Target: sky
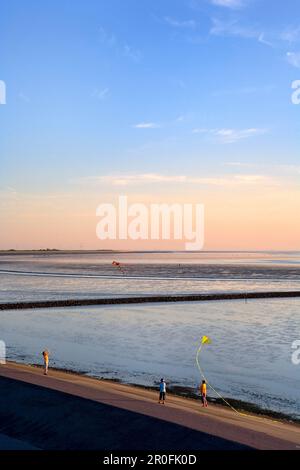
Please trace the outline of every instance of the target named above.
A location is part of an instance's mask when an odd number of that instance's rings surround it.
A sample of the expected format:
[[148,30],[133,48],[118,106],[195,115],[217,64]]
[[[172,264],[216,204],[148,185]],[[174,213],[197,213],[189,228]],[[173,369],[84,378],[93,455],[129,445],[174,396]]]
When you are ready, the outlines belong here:
[[300,79],[300,2],[296,0],[277,1],[263,0],[46,0],[11,0],[1,5],[0,24],[0,79],[6,88],[5,104],[0,104],[0,249],[44,248],[75,249],[182,249],[182,244],[175,240],[99,240],[96,235],[98,204],[117,203],[119,195],[126,195],[131,203],[205,204],[205,250],[300,250],[300,168],[299,153],[300,107],[292,103],[292,83]]

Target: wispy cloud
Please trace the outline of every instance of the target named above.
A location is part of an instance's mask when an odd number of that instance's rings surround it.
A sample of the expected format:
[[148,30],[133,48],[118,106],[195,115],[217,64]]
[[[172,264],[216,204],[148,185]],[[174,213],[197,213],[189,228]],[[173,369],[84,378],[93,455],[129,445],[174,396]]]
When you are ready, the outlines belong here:
[[111,48],[115,49],[118,53],[136,62],[140,61],[142,57],[141,51],[125,42],[121,40],[113,33],[106,31],[104,27],[100,27],[99,32],[100,42],[106,45]]
[[258,42],[264,45],[271,47],[275,47],[274,43],[269,40],[266,39],[266,35],[263,31],[262,33],[260,33],[257,39],[258,39]]
[[90,177],[95,182],[107,183],[116,186],[124,186],[142,184],[165,183],[182,183],[186,181],[186,176],[179,175],[175,176],[170,176],[159,174],[149,173],[141,174],[135,174],[113,175],[107,175],[96,177]]
[[180,115],[176,118],[175,122],[184,122],[186,119],[186,115]]
[[193,130],[193,133],[204,134],[209,134],[215,137],[220,143],[229,144],[238,142],[238,141],[261,135],[268,133],[266,129],[255,128],[239,129],[231,129],[227,128],[221,129],[209,129],[197,128]]
[[220,139],[223,143],[234,143],[238,141],[246,139],[257,136],[266,134],[266,129],[252,128],[247,128],[249,129],[244,129],[240,130],[236,129],[221,129],[216,132],[216,134]]
[[251,163],[236,161],[228,161],[230,162],[225,162],[224,165],[226,166],[240,168],[252,168],[257,166]]
[[12,187],[8,186],[4,187],[0,187],[0,192],[1,198],[4,197],[9,197],[15,199],[18,195],[18,193],[16,189]]
[[300,68],[300,52],[287,52],[286,56],[288,63],[289,63],[293,66],[297,68]]
[[278,165],[277,167],[282,171],[288,172],[294,175],[300,175],[300,165],[285,164],[283,165]]
[[110,92],[109,88],[104,88],[99,90],[97,87],[93,92],[92,95],[92,97],[94,97],[98,99],[99,100],[103,100],[108,97]]
[[100,27],[99,30],[100,43],[101,42],[111,47],[116,46],[118,42],[118,40],[114,33],[111,33],[107,31],[102,27]]
[[212,18],[212,26],[210,30],[210,34],[218,36],[234,36],[246,38],[253,38],[259,40],[262,33],[255,30],[255,29],[243,26],[241,26],[237,20],[224,21],[217,18]]
[[[231,161],[223,163],[226,166],[240,168],[250,168],[260,172],[267,170],[266,171],[270,172],[270,166],[265,163],[255,163],[236,161]],[[300,175],[300,165],[290,164],[276,164],[271,167],[273,173],[282,175],[284,173],[294,176]]]
[[134,128],[139,129],[152,129],[161,127],[159,125],[159,124],[151,122],[143,122],[133,125]]
[[171,79],[170,77],[170,81],[172,85],[177,87],[178,88],[183,90],[187,88],[186,82],[181,79],[176,78],[172,77]]
[[265,86],[259,87],[247,86],[239,88],[233,89],[226,89],[222,90],[222,89],[214,91],[211,95],[215,97],[224,96],[233,96],[246,95],[250,95],[260,93],[269,93],[275,89],[276,87],[273,85],[267,85]]
[[290,27],[285,30],[281,35],[281,39],[290,43],[294,43],[300,41],[300,26],[296,26],[298,27]]
[[218,18],[211,18],[212,24],[210,30],[210,34],[216,36],[232,37],[236,37],[255,40],[259,43],[269,47],[275,47],[274,43],[270,41],[267,37],[266,33],[255,28],[247,25],[242,25],[237,19],[231,20],[222,20]]
[[23,195],[18,192],[15,188],[11,187],[0,187],[0,212],[2,216],[4,211],[4,213],[10,213],[11,215],[11,210],[18,204],[22,201],[23,201]]
[[31,101],[30,97],[25,94],[21,91],[18,95],[19,99],[25,103],[30,103]]
[[142,174],[107,175],[81,178],[79,182],[81,183],[98,184],[105,184],[113,186],[129,186],[153,184],[190,184],[208,186],[233,186],[256,185],[260,184],[277,185],[277,182],[268,176],[259,174],[236,174],[214,177],[204,177],[181,175],[167,175],[152,173],[144,173]]
[[279,184],[281,183],[283,187],[295,187],[299,188],[300,178],[300,165],[294,164],[273,164],[271,165],[267,162],[257,163],[253,162],[239,161],[230,161],[224,163],[224,166],[231,168],[235,171],[244,173],[249,171],[249,174],[253,173],[263,175],[268,175],[275,181]]
[[211,4],[218,6],[224,7],[232,9],[237,9],[245,6],[246,4],[245,0],[210,0]]
[[177,28],[195,28],[196,26],[196,22],[193,20],[180,20],[170,17],[165,17],[164,20],[171,26]]
[[135,62],[139,62],[141,60],[142,56],[141,52],[137,49],[132,47],[127,44],[126,43],[123,47],[123,52],[124,56],[129,58]]

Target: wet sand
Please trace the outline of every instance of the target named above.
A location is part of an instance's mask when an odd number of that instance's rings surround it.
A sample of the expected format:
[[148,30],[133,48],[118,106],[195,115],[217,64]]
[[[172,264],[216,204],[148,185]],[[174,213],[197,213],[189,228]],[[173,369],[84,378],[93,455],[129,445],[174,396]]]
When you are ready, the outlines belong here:
[[114,382],[100,380],[77,374],[51,370],[48,376],[44,376],[40,368],[12,363],[0,366],[0,382],[2,398],[0,402],[0,448],[57,449],[132,450],[184,450],[265,449],[300,449],[300,426],[262,418],[257,416],[241,416],[226,408],[218,405],[210,405],[208,409],[203,409],[199,402],[191,399],[168,395],[166,405],[158,405],[157,400],[157,392]]

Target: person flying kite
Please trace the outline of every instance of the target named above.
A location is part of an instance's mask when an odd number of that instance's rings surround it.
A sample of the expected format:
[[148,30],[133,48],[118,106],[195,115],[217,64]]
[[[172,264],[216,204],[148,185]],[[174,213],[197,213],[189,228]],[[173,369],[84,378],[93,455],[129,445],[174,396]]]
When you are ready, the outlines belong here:
[[202,406],[204,407],[208,407],[207,396],[207,389],[206,382],[207,381],[203,380],[200,387],[200,391],[202,402]]
[[203,406],[207,406],[207,401],[206,390],[207,386],[220,398],[221,398],[224,403],[228,406],[235,412],[240,415],[242,415],[242,413],[236,410],[226,399],[221,396],[219,392],[217,392],[207,380],[200,365],[199,358],[199,356],[203,346],[206,345],[211,344],[211,339],[207,336],[203,335],[201,339],[200,345],[197,351],[196,356],[196,364],[199,371],[203,380],[201,386],[200,385],[200,390]]

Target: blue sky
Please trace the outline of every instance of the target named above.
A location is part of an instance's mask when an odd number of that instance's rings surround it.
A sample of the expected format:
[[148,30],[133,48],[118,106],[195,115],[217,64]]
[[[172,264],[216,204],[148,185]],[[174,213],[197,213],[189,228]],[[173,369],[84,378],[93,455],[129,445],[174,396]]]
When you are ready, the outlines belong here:
[[0,190],[23,194],[72,193],[81,180],[81,191],[89,190],[93,178],[104,184],[117,182],[113,178],[125,177],[125,184],[130,186],[135,179],[143,186],[145,175],[153,175],[152,182],[158,181],[161,191],[166,191],[166,185],[181,176],[193,185],[211,182],[241,175],[256,178],[286,177],[286,185],[299,185],[299,152],[300,108],[291,104],[291,83],[300,77],[300,3],[296,0],[277,1],[265,0],[68,0],[23,1],[12,0],[1,6],[0,33],[1,60],[0,79],[5,81],[7,89],[7,104],[0,107],[0,155],[1,161]]

